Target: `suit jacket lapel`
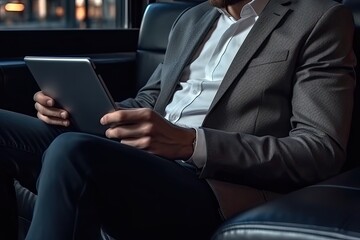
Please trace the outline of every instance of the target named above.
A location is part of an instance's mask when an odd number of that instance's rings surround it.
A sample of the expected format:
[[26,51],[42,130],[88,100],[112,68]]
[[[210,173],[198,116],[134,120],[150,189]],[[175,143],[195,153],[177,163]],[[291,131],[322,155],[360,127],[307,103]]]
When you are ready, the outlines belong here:
[[200,45],[208,32],[211,28],[219,16],[220,14],[216,9],[212,9],[209,13],[209,14],[204,15],[194,27],[193,31],[189,32],[188,30],[187,34],[188,34],[187,38],[188,40],[186,44],[184,46],[186,47],[183,49],[183,54],[182,56],[177,63],[177,65],[181,67],[175,69],[177,70],[172,73],[176,74],[175,76],[181,75],[181,73],[184,67],[189,63],[192,58],[193,55]]
[[266,7],[264,9],[259,18],[248,35],[243,44],[237,53],[233,61],[228,70],[210,107],[209,112],[211,111],[234,81],[245,68],[244,68],[264,41],[277,25],[286,14],[289,10],[289,8],[283,5],[288,0],[270,0]]
[[211,8],[213,9],[207,13],[209,14],[204,14],[196,24],[191,32],[186,31],[187,35],[186,38],[188,39],[181,49],[182,55],[176,62],[170,63],[174,66],[169,67],[170,71],[165,74],[166,84],[164,84],[163,89],[159,98],[162,103],[156,106],[156,110],[161,113],[164,113],[165,108],[174,92],[179,81],[183,70],[187,64],[191,61],[193,55],[200,45],[202,41],[215,22],[218,18],[220,14],[215,8]]

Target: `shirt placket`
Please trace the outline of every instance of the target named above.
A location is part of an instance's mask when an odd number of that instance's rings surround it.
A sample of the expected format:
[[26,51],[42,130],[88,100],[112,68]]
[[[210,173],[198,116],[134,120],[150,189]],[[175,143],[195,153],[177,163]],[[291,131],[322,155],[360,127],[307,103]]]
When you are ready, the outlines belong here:
[[[220,61],[221,61],[223,56],[226,52],[236,30],[236,23],[232,23],[229,27],[224,33],[222,37],[221,37],[211,58],[207,66],[206,67],[206,78],[207,80],[214,81],[219,79],[214,79],[214,73],[219,65]],[[233,21],[229,19],[228,21]]]
[[180,118],[182,113],[186,107],[190,105],[201,93],[202,90],[201,85],[201,81],[190,81],[192,82],[188,82],[189,86],[189,89],[186,94],[186,97],[182,98],[176,105],[171,113],[170,112],[169,119],[170,121],[175,124]]

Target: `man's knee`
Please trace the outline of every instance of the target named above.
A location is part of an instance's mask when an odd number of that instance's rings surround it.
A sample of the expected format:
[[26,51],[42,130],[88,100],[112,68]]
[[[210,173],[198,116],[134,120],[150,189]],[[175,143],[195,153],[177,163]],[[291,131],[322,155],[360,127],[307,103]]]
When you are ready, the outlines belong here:
[[87,164],[87,162],[92,156],[91,151],[95,148],[91,145],[93,136],[86,134],[74,132],[68,132],[60,135],[52,142],[44,154],[43,159],[43,164],[42,171],[50,171],[55,174],[59,173],[60,175],[64,171],[68,171],[70,166],[72,168],[74,167],[78,168]]

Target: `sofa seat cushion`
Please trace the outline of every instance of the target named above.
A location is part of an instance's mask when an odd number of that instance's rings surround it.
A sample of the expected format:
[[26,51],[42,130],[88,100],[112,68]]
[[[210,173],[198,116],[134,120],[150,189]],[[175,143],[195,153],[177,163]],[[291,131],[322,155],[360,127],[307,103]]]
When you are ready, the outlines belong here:
[[248,239],[255,240],[260,239],[277,240],[286,239],[297,240],[354,239],[360,239],[360,167],[342,174],[327,181],[296,191],[285,196],[250,210],[227,221],[223,224],[213,236],[213,240]]

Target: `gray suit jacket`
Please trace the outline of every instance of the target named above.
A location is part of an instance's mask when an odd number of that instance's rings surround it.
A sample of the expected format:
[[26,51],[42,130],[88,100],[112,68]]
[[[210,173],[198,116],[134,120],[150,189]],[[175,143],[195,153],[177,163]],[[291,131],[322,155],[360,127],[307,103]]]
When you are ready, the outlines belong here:
[[[270,0],[235,57],[223,80],[202,126],[205,132],[208,159],[199,176],[208,180],[218,198],[233,202],[237,201],[236,188],[238,184],[279,192],[286,192],[327,178],[339,172],[346,158],[346,151],[352,112],[355,81],[353,68],[356,61],[352,50],[353,30],[353,22],[351,13],[341,5],[330,0]],[[174,25],[169,37],[169,42],[164,61],[155,71],[148,83],[139,93],[135,99],[125,101],[121,104],[130,107],[149,107],[162,114],[177,88],[182,71],[189,62],[195,51],[219,16],[218,11],[205,2],[183,13]],[[234,206],[231,210],[227,211],[230,215],[240,207]]]

